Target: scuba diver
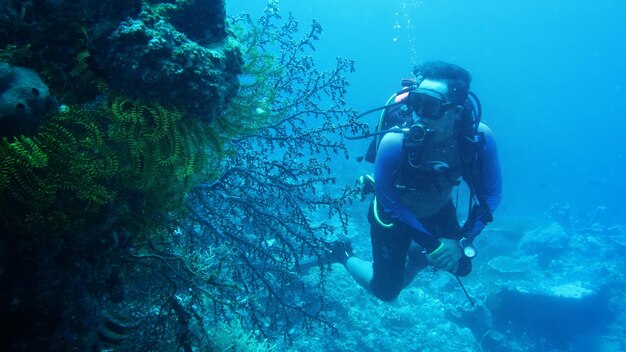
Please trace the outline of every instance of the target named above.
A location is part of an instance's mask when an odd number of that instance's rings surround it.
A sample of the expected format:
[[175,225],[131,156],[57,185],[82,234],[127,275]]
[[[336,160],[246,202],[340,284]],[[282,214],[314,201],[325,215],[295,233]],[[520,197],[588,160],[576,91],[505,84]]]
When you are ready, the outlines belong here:
[[[415,81],[403,82],[404,89],[395,94],[384,107],[371,110],[360,116],[382,109],[377,132],[363,136],[353,136],[352,140],[377,135],[364,159],[374,164],[374,177],[369,175],[362,177],[365,192],[369,187],[375,194],[369,208],[368,219],[370,224],[373,263],[354,256],[350,243],[346,241],[332,242],[331,262],[343,264],[356,282],[383,301],[391,301],[410,283],[419,270],[429,265],[450,272],[458,278],[469,274],[472,269],[472,259],[477,253],[472,241],[492,219],[492,215],[501,200],[502,183],[494,138],[491,130],[480,121],[481,108],[477,97],[469,91],[471,78],[468,71],[456,65],[434,60],[414,67]],[[462,178],[470,188],[470,210],[467,220],[461,228],[456,215],[456,207],[452,199],[452,189],[459,184]]]

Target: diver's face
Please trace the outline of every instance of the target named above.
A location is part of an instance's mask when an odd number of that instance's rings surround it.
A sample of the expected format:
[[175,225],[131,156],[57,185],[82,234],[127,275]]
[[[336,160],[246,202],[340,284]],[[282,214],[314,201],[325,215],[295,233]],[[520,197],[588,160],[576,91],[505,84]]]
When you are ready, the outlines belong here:
[[[453,136],[454,132],[455,121],[460,117],[461,111],[456,106],[452,106],[447,109],[441,118],[437,119],[426,118],[422,117],[417,114],[417,121],[424,125],[427,128],[432,130],[433,132],[429,140],[434,143],[440,143],[446,141]],[[426,89],[435,91],[440,93],[449,101],[450,99],[448,95],[448,86],[444,81],[424,79],[419,86],[420,89]]]

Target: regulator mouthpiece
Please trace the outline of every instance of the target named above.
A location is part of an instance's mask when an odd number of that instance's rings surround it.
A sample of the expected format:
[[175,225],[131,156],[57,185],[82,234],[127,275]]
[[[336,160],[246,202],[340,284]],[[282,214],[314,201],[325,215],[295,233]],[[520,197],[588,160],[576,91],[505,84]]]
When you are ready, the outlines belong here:
[[422,146],[426,141],[428,137],[432,132],[432,130],[427,128],[421,123],[417,122],[410,126],[409,128],[403,129],[405,136],[403,140],[404,147],[413,148]]

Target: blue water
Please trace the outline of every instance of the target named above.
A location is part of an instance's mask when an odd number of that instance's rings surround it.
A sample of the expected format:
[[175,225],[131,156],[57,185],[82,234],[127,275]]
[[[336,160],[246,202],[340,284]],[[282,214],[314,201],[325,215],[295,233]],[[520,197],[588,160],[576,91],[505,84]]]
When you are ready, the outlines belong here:
[[[574,214],[585,217],[599,205],[606,206],[604,222],[608,225],[625,222],[626,210],[624,203],[626,161],[623,142],[626,126],[626,20],[626,2],[614,0],[586,1],[515,1],[483,0],[479,1],[441,0],[422,1],[412,0],[288,0],[280,2],[281,14],[292,12],[305,29],[312,17],[320,21],[325,31],[317,45],[316,57],[321,66],[333,64],[336,55],[357,60],[356,71],[351,77],[348,103],[361,112],[383,102],[399,87],[400,78],[411,76],[411,68],[415,63],[427,60],[444,60],[466,67],[473,75],[472,89],[481,97],[484,110],[483,120],[496,132],[504,181],[503,202],[497,214],[499,218],[539,219],[554,204],[570,204]],[[245,11],[258,17],[265,4],[264,0],[227,1],[227,10],[231,16]],[[360,145],[353,148],[354,157],[362,152]]]

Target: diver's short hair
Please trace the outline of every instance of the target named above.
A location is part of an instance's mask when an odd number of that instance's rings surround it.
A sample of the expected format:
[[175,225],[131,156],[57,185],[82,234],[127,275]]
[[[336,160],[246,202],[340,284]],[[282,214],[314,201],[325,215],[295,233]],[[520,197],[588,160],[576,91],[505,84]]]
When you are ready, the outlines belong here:
[[425,79],[442,80],[447,83],[449,90],[448,95],[454,103],[463,104],[467,98],[470,87],[471,77],[470,73],[465,69],[457,65],[441,61],[427,61],[414,67],[413,72],[416,77],[420,76]]

